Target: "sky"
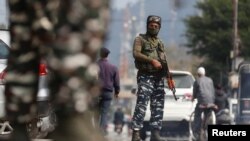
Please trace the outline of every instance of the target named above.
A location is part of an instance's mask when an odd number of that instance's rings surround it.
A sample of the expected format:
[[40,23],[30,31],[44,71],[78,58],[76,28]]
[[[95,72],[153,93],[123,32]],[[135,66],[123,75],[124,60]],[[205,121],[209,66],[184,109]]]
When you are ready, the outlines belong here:
[[[8,24],[8,18],[6,5],[7,1],[6,3],[7,0],[0,0],[0,24]],[[117,9],[119,10],[125,7],[128,3],[133,4],[139,1],[137,0],[111,0],[111,4],[113,5],[111,5],[113,9]]]
[[128,3],[133,4],[139,1],[137,0],[112,0],[112,7],[115,9],[119,9],[119,10],[123,8],[125,8],[125,7]]
[[8,11],[7,13],[6,1],[8,0],[0,0],[0,24],[8,24],[8,17],[7,15]]

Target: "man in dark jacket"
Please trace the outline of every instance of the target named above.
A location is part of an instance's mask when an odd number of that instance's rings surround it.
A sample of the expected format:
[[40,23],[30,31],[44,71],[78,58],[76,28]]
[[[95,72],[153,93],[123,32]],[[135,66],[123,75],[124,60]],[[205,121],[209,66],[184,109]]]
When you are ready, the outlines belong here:
[[98,60],[98,64],[100,69],[99,73],[98,78],[101,84],[101,92],[99,105],[100,111],[100,127],[103,133],[106,134],[107,134],[107,129],[106,131],[107,123],[107,118],[113,96],[113,91],[114,93],[116,98],[117,98],[120,91],[120,84],[118,68],[109,62],[108,59],[107,59],[110,52],[107,48],[103,47],[100,52],[100,60]]
[[220,84],[216,84],[218,85],[215,85],[215,103],[218,107],[217,111],[219,111],[223,109],[225,109],[229,107],[228,97],[226,92],[225,92]]
[[216,84],[218,85],[215,85],[215,103],[217,106],[218,107],[216,111],[216,120],[217,124],[231,124],[231,118],[229,114],[229,105],[228,96],[226,92],[225,92],[223,88],[220,84]]

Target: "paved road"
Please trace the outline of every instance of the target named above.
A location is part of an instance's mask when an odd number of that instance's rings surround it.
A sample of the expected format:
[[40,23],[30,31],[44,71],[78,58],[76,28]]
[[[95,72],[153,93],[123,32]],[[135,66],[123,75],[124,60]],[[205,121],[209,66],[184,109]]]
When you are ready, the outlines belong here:
[[[108,129],[108,133],[107,137],[108,141],[130,141],[132,137],[131,135],[131,131],[130,130],[128,130],[127,126],[124,126],[124,128],[122,134],[120,134],[120,135],[114,132],[114,126],[113,124],[109,124]],[[186,136],[177,136],[173,137],[167,137],[163,138],[164,140],[169,141],[187,141],[190,139]],[[148,136],[145,141],[150,141],[150,133],[148,133]],[[130,133],[128,132],[130,131]]]
[[[130,141],[132,137],[131,134],[131,129],[130,131],[126,125],[124,126],[123,131],[121,134],[116,134],[118,133],[114,132],[114,126],[113,124],[109,124],[108,129],[108,135],[106,137],[108,141]],[[186,137],[174,136],[176,137],[167,137],[162,139],[164,139],[168,141],[188,141],[188,138]],[[52,141],[54,140],[48,139],[34,139],[31,141]],[[144,141],[149,141],[150,139],[150,134],[149,132],[147,139]]]

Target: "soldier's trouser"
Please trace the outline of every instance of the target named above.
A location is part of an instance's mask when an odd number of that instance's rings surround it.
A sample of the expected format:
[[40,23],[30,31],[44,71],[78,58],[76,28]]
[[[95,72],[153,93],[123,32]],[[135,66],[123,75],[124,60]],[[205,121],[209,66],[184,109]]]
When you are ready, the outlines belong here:
[[134,114],[132,120],[132,129],[139,128],[140,130],[143,126],[143,121],[148,103],[150,100],[150,108],[151,112],[150,125],[152,129],[158,129],[160,130],[162,126],[162,122],[164,105],[164,94],[165,96],[164,87],[164,79],[162,78],[157,77],[153,75],[138,75],[137,80],[138,87],[137,98],[137,102],[135,107]]

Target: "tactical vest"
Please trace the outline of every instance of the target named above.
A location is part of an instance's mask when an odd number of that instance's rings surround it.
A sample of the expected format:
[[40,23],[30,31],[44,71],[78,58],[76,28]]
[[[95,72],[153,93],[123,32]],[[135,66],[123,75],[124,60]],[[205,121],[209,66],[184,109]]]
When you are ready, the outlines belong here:
[[[149,57],[157,60],[161,62],[166,61],[166,57],[164,51],[164,46],[162,41],[158,38],[157,37],[157,41],[153,42],[149,40],[147,36],[144,34],[140,34],[139,36],[141,40],[142,48],[141,53]],[[159,72],[159,70],[155,68],[154,68],[152,64],[147,62],[142,62],[138,60],[135,60],[135,66],[138,70],[148,72]]]

